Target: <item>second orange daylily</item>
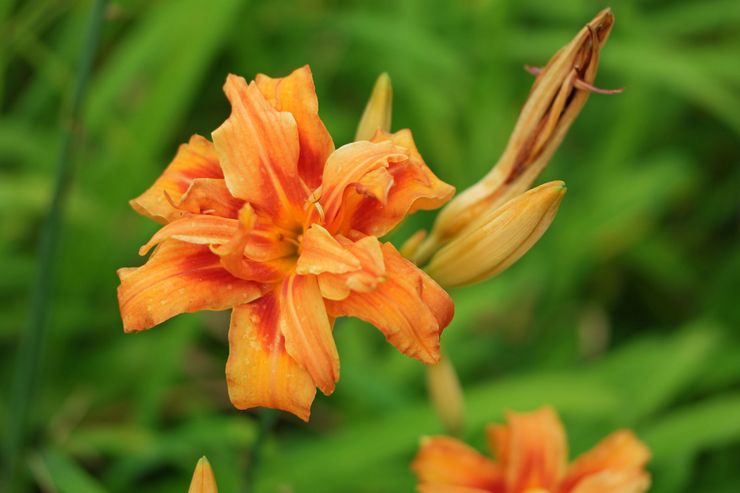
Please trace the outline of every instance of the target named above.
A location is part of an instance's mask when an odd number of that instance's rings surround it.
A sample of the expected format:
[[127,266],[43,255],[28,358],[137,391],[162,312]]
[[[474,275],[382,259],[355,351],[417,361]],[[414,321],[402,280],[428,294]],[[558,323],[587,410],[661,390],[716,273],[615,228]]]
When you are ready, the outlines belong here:
[[233,108],[230,117],[212,134],[213,142],[197,135],[184,145],[155,184],[131,204],[138,212],[165,224],[140,251],[157,248],[143,267],[120,269],[119,303],[126,333],[147,329],[179,313],[233,308],[229,334],[230,352],[225,374],[232,403],[241,410],[260,405],[287,410],[307,421],[316,388],[330,395],[339,376],[339,360],[332,332],[335,317],[354,316],[375,324],[400,351],[429,364],[439,360],[439,336],[454,314],[452,300],[432,279],[399,254],[391,244],[378,241],[414,210],[438,208],[452,196],[454,188],[440,181],[424,163],[408,130],[392,134],[378,131],[370,141],[355,142],[336,149],[318,114],[318,105],[310,69],[306,66],[281,79],[260,75],[251,83],[231,74],[223,87]]
[[643,493],[650,486],[650,477],[644,468],[650,456],[649,449],[628,430],[620,430],[609,435],[595,447],[568,464],[568,447],[563,427],[555,411],[547,406],[536,411],[522,414],[508,413],[506,425],[493,425],[488,428],[489,443],[498,460],[489,459],[460,441],[447,437],[426,437],[412,467],[419,477],[419,492],[424,493]]

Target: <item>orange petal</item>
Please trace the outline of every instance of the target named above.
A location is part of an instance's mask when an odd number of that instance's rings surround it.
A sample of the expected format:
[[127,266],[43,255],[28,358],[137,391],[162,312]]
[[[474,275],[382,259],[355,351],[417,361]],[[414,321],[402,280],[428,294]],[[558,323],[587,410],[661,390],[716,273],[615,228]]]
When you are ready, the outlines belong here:
[[489,440],[496,457],[504,469],[506,478],[508,492],[519,493],[539,489],[550,491],[557,491],[557,486],[565,472],[567,457],[567,447],[565,435],[561,422],[555,412],[547,406],[536,411],[524,414],[508,413],[506,425],[495,425],[488,428]]
[[620,430],[610,435],[599,443],[596,447],[577,458],[571,465],[561,485],[561,492],[567,493],[572,491],[582,493],[600,491],[606,493],[623,493],[644,491],[649,484],[649,478],[644,468],[650,457],[650,450],[628,430]]
[[261,406],[284,410],[294,414],[305,421],[309,419],[311,405],[315,396],[315,386],[310,376],[286,351],[283,337],[280,331],[279,324],[281,309],[279,302],[273,291],[252,303],[235,307],[232,314],[229,336],[230,352],[226,367],[226,375],[230,399],[237,409],[246,409]]
[[571,490],[562,490],[571,493],[641,493],[646,492],[649,488],[651,483],[649,474],[643,470],[636,470],[632,471],[623,471],[619,472],[605,471],[586,477]]
[[[350,230],[339,231],[339,227],[347,222],[356,209],[357,199],[366,197],[377,189],[378,169],[388,168],[394,163],[405,161],[409,158],[404,149],[394,145],[389,141],[378,143],[372,143],[368,141],[360,141],[348,144],[336,150],[328,159],[324,169],[320,201],[324,215],[323,221],[332,233],[339,232],[346,233]],[[350,204],[345,205],[345,194],[354,195]]]
[[188,493],[217,493],[217,486],[213,471],[206,457],[202,457],[197,463],[189,488]]
[[230,218],[236,218],[240,209],[244,204],[243,200],[233,197],[230,193],[223,179],[201,178],[193,180],[189,188],[182,196],[177,206],[183,213],[206,214]]
[[389,199],[389,208],[394,209],[394,213],[404,216],[420,210],[433,210],[447,202],[454,194],[455,188],[439,179],[425,163],[414,142],[412,132],[407,128],[394,133],[379,131],[372,140],[377,143],[387,139],[408,151],[410,158],[408,164],[393,174],[396,184]]
[[443,182],[436,177],[424,162],[415,145],[410,131],[407,129],[391,134],[379,131],[372,140],[376,142],[390,141],[407,151],[409,155],[409,160],[394,165],[389,170],[395,183],[389,192],[386,204],[376,201],[365,199],[357,208],[346,228],[377,236],[383,236],[393,229],[408,215],[420,210],[430,210],[438,208],[449,200],[454,194],[454,187]]
[[144,255],[154,246],[168,239],[173,239],[194,244],[222,244],[228,242],[237,232],[240,223],[236,220],[216,216],[200,215],[189,215],[175,220],[164,226],[158,231],[153,236],[147,243],[140,248],[139,254]]
[[281,307],[281,318],[280,327],[285,340],[285,346],[288,354],[306,369],[319,389],[326,395],[331,394],[339,377],[339,359],[332,332],[332,324],[329,319],[315,276],[290,275],[282,284],[280,297]]
[[354,316],[373,324],[381,330],[389,341],[403,353],[427,363],[436,363],[439,359],[439,340],[441,332],[450,323],[454,310],[454,305],[448,294],[428,276],[414,265],[399,254],[391,244],[382,244],[382,250],[386,273],[386,281],[379,284],[376,289],[370,292],[352,292],[345,299],[337,301],[327,300],[327,307],[331,316]]
[[259,284],[234,277],[221,267],[218,256],[214,255],[206,245],[195,245],[174,240],[169,240],[160,244],[143,267],[118,269],[121,284],[118,288],[118,298],[125,332],[133,332],[147,329],[178,314],[203,310],[221,310],[256,299],[263,292]]
[[382,206],[386,206],[389,198],[390,189],[394,186],[394,176],[389,172],[387,168],[377,168],[367,173],[354,185],[355,191],[361,198],[370,198]]
[[248,85],[242,77],[228,75],[224,90],[232,106],[232,114],[212,135],[223,168],[226,184],[233,195],[251,203],[255,210],[270,215],[277,224],[292,226],[297,223],[308,195],[306,186],[297,175],[297,169],[300,149],[296,120],[290,113],[278,111],[271,106],[254,83]]
[[419,490],[423,492],[466,492],[489,492],[504,493],[504,479],[502,469],[495,463],[460,441],[447,437],[432,437],[423,439],[421,448],[411,467],[416,474],[420,483]]
[[[450,199],[454,193],[454,188],[438,179],[426,165],[417,150],[409,130],[403,130],[394,134],[378,131],[372,141],[381,144],[392,144],[396,152],[401,151],[407,158],[390,160],[385,168],[372,168],[355,184],[354,188],[347,188],[343,196],[342,211],[338,224],[334,223],[334,230],[347,234],[353,230],[369,235],[382,236],[391,231],[408,215],[419,210],[435,209]],[[333,220],[333,216],[327,213],[327,221]]]
[[367,236],[357,241],[350,243],[350,241],[345,239],[345,245],[360,262],[361,266],[359,270],[347,273],[341,276],[349,290],[357,292],[369,292],[375,290],[379,284],[385,281],[387,273],[381,244],[377,238],[373,236]]
[[301,242],[301,254],[297,262],[296,269],[297,274],[312,274],[317,275],[325,272],[339,274],[357,270],[361,268],[360,261],[334,238],[325,228],[318,224],[313,224],[306,231]]
[[221,264],[226,271],[238,278],[266,284],[273,284],[282,280],[292,265],[288,260],[283,260],[279,259],[271,262],[258,262],[242,256],[230,256],[221,258]]
[[341,236],[336,237],[342,246],[357,262],[357,268],[343,272],[333,272],[326,270],[319,273],[318,278],[322,296],[330,300],[343,300],[353,291],[358,292],[370,292],[375,290],[379,284],[386,280],[386,269],[380,242],[375,237],[367,236],[355,242]]
[[281,78],[273,78],[260,74],[255,79],[257,86],[270,103],[276,110],[290,112],[296,120],[300,145],[300,152],[298,164],[298,174],[312,190],[321,184],[321,178],[325,162],[328,157],[334,150],[332,138],[318,115],[318,101],[310,68],[306,65],[292,72],[289,76]]
[[130,201],[131,206],[138,212],[159,222],[165,223],[182,215],[172,203],[177,203],[194,180],[200,178],[224,178],[213,144],[202,136],[194,135],[187,144],[181,144],[174,158],[161,175],[149,189],[138,197]]
[[[418,487],[418,493],[490,493],[491,490],[487,490],[479,488],[475,488],[459,486],[430,484],[420,484]],[[538,493],[536,492],[527,492],[530,493]],[[499,491],[498,489],[493,491]]]
[[313,224],[306,232],[301,243],[301,254],[296,265],[296,273],[318,275],[320,289],[323,297],[333,300],[345,299],[351,291],[366,292],[374,290],[385,278],[385,269],[381,247],[377,238],[368,236],[354,242],[340,235],[335,238],[324,228],[318,224]]

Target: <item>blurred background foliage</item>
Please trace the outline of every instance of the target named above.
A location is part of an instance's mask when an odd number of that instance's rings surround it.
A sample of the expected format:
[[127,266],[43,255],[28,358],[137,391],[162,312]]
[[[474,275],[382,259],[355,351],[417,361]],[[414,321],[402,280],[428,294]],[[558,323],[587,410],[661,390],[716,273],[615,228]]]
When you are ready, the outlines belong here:
[[[224,379],[227,315],[218,313],[180,316],[147,333],[123,336],[116,300],[116,268],[142,264],[136,250],[157,227],[129,209],[126,201],[145,189],[191,133],[209,134],[230,112],[221,89],[226,73],[283,75],[306,62],[313,68],[323,119],[339,145],[350,140],[376,75],[388,70],[395,86],[394,128],[411,127],[426,161],[441,177],[462,189],[484,174],[502,150],[532,80],[521,66],[542,64],[606,3],[592,0],[339,1],[123,0],[109,3],[74,151],[75,177],[58,252],[51,317],[22,460],[21,490],[69,493],[185,491],[198,456],[207,454],[225,491],[292,492],[400,492],[414,489],[409,465],[421,435],[443,432],[425,393],[424,366],[395,352],[378,332],[356,321],[342,320],[336,331],[343,372],[335,396],[318,398],[308,426],[283,413],[264,441],[258,464],[250,451],[259,431],[260,413],[234,411],[228,401]],[[597,86],[627,88],[620,96],[593,95],[542,179],[564,178],[570,188],[556,220],[541,242],[508,272],[483,284],[454,291],[458,315],[443,336],[443,348],[459,372],[466,395],[465,439],[482,448],[484,423],[500,420],[506,408],[522,411],[550,403],[562,413],[575,455],[617,427],[633,427],[653,450],[654,492],[736,492],[740,479],[740,249],[738,245],[738,200],[740,185],[740,3],[736,0],[615,1],[616,26],[602,56]],[[63,112],[69,101],[92,1],[6,0],[0,4],[0,314],[0,423],[7,428],[9,390],[19,337],[28,317],[40,226],[48,208]],[[425,213],[414,216],[391,237],[397,244],[434,217]]]

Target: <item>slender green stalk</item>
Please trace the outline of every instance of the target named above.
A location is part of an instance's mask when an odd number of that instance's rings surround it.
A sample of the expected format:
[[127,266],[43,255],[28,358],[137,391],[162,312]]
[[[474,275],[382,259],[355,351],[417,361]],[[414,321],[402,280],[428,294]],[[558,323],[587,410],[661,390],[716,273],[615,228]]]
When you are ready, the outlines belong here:
[[[9,51],[5,45],[0,47],[0,111],[3,107],[4,103],[6,77],[5,73],[9,62]],[[16,0],[7,0],[0,3],[0,25],[7,25],[7,22],[11,15],[15,6]]]
[[27,325],[21,336],[9,402],[9,419],[5,431],[2,475],[7,488],[0,487],[1,491],[13,491],[19,456],[24,446],[28,417],[38,376],[40,359],[46,332],[60,226],[67,195],[73,176],[71,158],[76,136],[80,125],[79,116],[90,75],[103,21],[106,0],[96,0],[91,13],[72,96],[71,103],[64,115],[62,122],[60,147],[57,157],[53,194],[48,214],[42,229],[38,250],[38,271],[31,297],[31,311]]

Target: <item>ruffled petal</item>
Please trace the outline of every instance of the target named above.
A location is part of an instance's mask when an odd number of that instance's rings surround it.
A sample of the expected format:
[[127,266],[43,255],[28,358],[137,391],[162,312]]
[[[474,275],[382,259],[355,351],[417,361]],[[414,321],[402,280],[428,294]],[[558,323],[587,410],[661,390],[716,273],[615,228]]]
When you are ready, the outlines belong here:
[[650,451],[643,443],[639,441],[631,431],[621,430],[610,435],[599,443],[596,447],[578,457],[570,466],[560,488],[561,493],[577,492],[582,493],[600,492],[607,493],[629,493],[645,491],[649,485],[649,478],[644,468],[650,457]]
[[133,332],[147,329],[178,314],[203,310],[221,310],[253,300],[262,294],[261,284],[236,278],[223,269],[217,256],[212,253],[206,245],[196,245],[169,239],[158,246],[145,265],[138,268],[125,268],[117,270],[121,283],[118,289],[118,298],[125,332]]
[[232,105],[232,114],[212,135],[220,160],[227,186],[233,195],[250,203],[259,212],[271,216],[275,223],[285,226],[292,226],[299,223],[308,193],[307,187],[297,175],[300,146],[296,121],[291,113],[278,111],[270,105],[255,83],[247,84],[243,78],[230,74],[223,89]]
[[193,180],[189,188],[182,196],[177,206],[183,216],[187,213],[212,215],[229,218],[236,218],[240,209],[244,206],[244,201],[231,195],[223,179],[201,178]]
[[504,476],[500,466],[467,445],[457,440],[447,437],[432,437],[423,439],[420,451],[412,464],[412,468],[416,474],[420,483],[419,490],[423,492],[454,493],[482,492],[491,493],[504,493]]
[[351,291],[366,292],[374,290],[380,282],[384,282],[386,273],[380,244],[376,237],[366,237],[354,242],[342,236],[333,237],[326,229],[315,223],[304,233],[301,245],[301,254],[296,265],[296,273],[317,275],[322,296],[331,300],[340,300],[346,298]]
[[361,268],[360,261],[324,228],[318,224],[314,224],[305,231],[301,244],[301,254],[297,262],[296,269],[297,274],[316,274],[327,273],[340,274],[357,270]]
[[182,144],[171,163],[167,167],[162,174],[148,190],[138,197],[130,201],[130,205],[141,214],[162,223],[178,218],[182,215],[175,205],[190,186],[195,179],[206,178],[223,178],[223,173],[213,144],[202,136],[194,135],[187,144]]
[[[408,215],[419,210],[435,209],[450,199],[454,193],[454,188],[438,179],[426,165],[417,150],[409,129],[392,134],[379,131],[373,139],[377,148],[366,142],[358,142],[348,149],[342,148],[329,159],[325,173],[321,203],[326,214],[325,220],[332,230],[349,236],[352,231],[380,237],[391,231]],[[341,202],[336,198],[341,191]]]
[[298,163],[298,174],[310,188],[314,189],[320,185],[323,169],[327,158],[334,150],[334,146],[331,136],[318,115],[318,101],[310,68],[306,65],[294,71],[286,77],[280,78],[272,78],[262,74],[257,75],[255,82],[262,93],[272,106],[279,111],[290,112],[296,120],[300,145],[300,151]]
[[[383,200],[387,193],[378,187],[379,176],[384,176],[379,170],[392,168],[393,164],[408,160],[408,152],[389,141],[378,143],[359,141],[342,146],[329,156],[324,169],[320,198],[321,212],[312,214],[317,215],[323,214],[322,221],[330,232],[345,234],[349,232],[347,228],[360,200],[366,197]],[[381,193],[379,198],[375,193]]]
[[386,243],[381,246],[386,273],[386,280],[378,284],[376,289],[368,292],[352,292],[344,299],[335,301],[327,300],[327,307],[331,316],[353,316],[366,321],[379,328],[390,342],[403,353],[429,364],[439,361],[439,340],[441,332],[451,321],[454,310],[453,302],[446,292],[427,275],[410,262],[402,257],[392,245]]
[[389,190],[386,201],[364,199],[353,214],[349,228],[380,237],[391,231],[408,215],[420,210],[432,210],[438,208],[451,199],[455,191],[454,187],[440,180],[425,163],[416,147],[410,130],[405,129],[392,134],[379,130],[371,141],[376,142],[390,141],[408,152],[409,160],[389,167],[389,173],[392,177],[393,185]]
[[565,472],[567,460],[567,444],[562,424],[554,411],[547,406],[536,411],[524,414],[508,413],[506,425],[493,425],[488,428],[489,441],[497,459],[504,469],[507,485],[507,493],[522,493],[528,490],[542,489],[548,491],[557,491],[557,487]]
[[342,246],[357,262],[356,268],[342,272],[321,271],[318,276],[319,284],[323,297],[330,300],[343,300],[352,292],[365,293],[373,291],[386,280],[386,271],[382,248],[377,238],[370,236],[365,237],[355,242],[340,236],[337,239]]
[[168,239],[173,239],[188,243],[206,245],[217,245],[227,243],[237,233],[239,226],[239,220],[215,216],[201,215],[189,215],[168,223],[156,232],[148,242],[140,248],[139,254],[144,255],[154,246]]
[[285,344],[288,354],[306,369],[319,389],[326,395],[331,394],[339,377],[339,358],[332,332],[332,324],[329,319],[315,276],[290,275],[282,284],[280,296],[281,310],[281,318],[280,327],[285,339]]
[[[364,175],[359,181],[354,184],[355,197],[360,200],[370,200],[381,207],[385,207],[388,202],[390,192],[395,183],[394,176],[387,168],[377,168]],[[345,196],[345,200],[349,197]]]
[[246,409],[261,406],[284,410],[292,413],[305,421],[309,419],[311,405],[315,396],[315,386],[309,374],[286,351],[283,337],[279,328],[281,309],[279,301],[272,291],[258,300],[248,304],[238,306],[233,310],[229,335],[230,352],[226,367],[226,375],[230,399],[237,409]]

